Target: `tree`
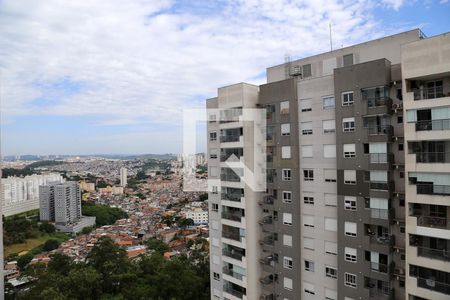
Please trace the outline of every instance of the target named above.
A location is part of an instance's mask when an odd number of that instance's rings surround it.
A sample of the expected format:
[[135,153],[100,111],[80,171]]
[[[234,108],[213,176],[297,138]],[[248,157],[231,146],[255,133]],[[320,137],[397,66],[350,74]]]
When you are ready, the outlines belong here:
[[59,247],[60,243],[58,240],[53,239],[49,239],[44,243],[43,248],[44,251],[51,251],[57,249]]
[[169,250],[169,248],[167,244],[166,244],[162,241],[155,238],[151,238],[146,241],[146,245],[147,245],[149,249],[153,250],[157,253],[161,254],[162,255]]
[[87,226],[89,227],[84,227],[81,232],[83,234],[87,234],[91,233],[94,229],[94,227],[92,226]]
[[199,201],[203,201],[202,202],[206,200],[208,200],[208,194],[206,193],[204,193],[199,196]]
[[51,256],[51,259],[48,265],[48,269],[50,273],[53,273],[66,276],[70,271],[73,265],[73,263],[71,259],[67,256],[63,254],[59,253],[56,253]]
[[18,267],[22,270],[24,270],[27,264],[33,259],[33,254],[32,256],[29,252],[28,254],[23,255],[19,257],[17,261]]
[[46,221],[43,221],[39,226],[39,230],[46,233],[54,233],[55,231],[55,226],[52,224]]

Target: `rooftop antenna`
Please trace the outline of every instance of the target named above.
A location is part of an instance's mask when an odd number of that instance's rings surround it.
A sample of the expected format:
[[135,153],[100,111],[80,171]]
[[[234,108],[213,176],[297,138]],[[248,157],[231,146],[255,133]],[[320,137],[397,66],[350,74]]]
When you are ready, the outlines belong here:
[[332,25],[333,24],[329,23],[329,27],[330,39],[330,48],[331,50],[329,51],[333,51],[332,35]]

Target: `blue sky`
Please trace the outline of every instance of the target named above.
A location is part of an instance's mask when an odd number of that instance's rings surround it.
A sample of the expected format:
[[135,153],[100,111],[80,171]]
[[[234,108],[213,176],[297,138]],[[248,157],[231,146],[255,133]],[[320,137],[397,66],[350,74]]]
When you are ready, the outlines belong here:
[[[204,107],[204,99],[215,96],[217,87],[244,81],[257,84],[265,82],[265,67],[282,63],[286,52],[295,58],[327,51],[329,47],[328,26],[332,22],[334,45],[345,46],[419,27],[429,36],[450,31],[450,1],[354,0],[319,0],[309,1],[273,0],[187,1],[155,0],[119,1],[0,0],[0,49],[1,147],[3,155],[21,154],[163,153],[182,151],[182,109]],[[199,139],[203,142],[205,137],[200,126]]]

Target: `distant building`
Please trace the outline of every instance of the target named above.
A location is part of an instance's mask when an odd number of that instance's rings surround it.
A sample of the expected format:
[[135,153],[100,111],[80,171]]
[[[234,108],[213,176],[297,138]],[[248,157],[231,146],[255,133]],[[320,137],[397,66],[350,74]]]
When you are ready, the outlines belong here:
[[95,192],[95,183],[91,183],[83,181],[81,181],[80,184],[80,189],[88,192]]
[[123,167],[121,168],[120,169],[120,184],[123,188],[124,187],[127,185],[127,169]]
[[38,174],[22,177],[24,178],[16,177],[10,177],[1,179],[0,199],[3,207],[3,215],[8,216],[36,209],[39,209],[39,186],[47,184],[51,182],[56,182],[60,183],[64,181],[60,174],[50,173],[51,174],[36,175]]
[[46,221],[55,222],[55,227],[60,230],[66,232],[71,232],[75,233],[80,231],[85,227],[95,225],[95,217],[83,217],[81,213],[81,200],[80,185],[76,182],[67,182],[65,183],[52,183],[39,187],[40,217],[41,220]]
[[208,224],[208,211],[200,208],[195,208],[190,210],[184,211],[184,215],[186,219],[191,219],[193,220],[195,225],[202,224]]

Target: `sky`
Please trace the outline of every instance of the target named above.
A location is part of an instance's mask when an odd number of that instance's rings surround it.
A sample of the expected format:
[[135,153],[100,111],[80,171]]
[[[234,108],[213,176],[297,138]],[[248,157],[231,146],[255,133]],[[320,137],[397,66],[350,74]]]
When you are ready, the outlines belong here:
[[[218,87],[240,82],[259,84],[265,83],[265,71],[267,67],[283,63],[286,53],[293,59],[329,51],[329,24],[332,24],[333,44],[342,47],[419,27],[428,36],[450,31],[450,0],[421,1],[415,0],[298,0],[194,0],[126,0],[0,0],[0,81],[1,147],[2,155],[45,154],[117,154],[178,153],[182,151],[182,118],[184,109],[205,107],[205,99],[216,96]],[[201,123],[198,127],[199,146],[206,139],[204,127]]]

